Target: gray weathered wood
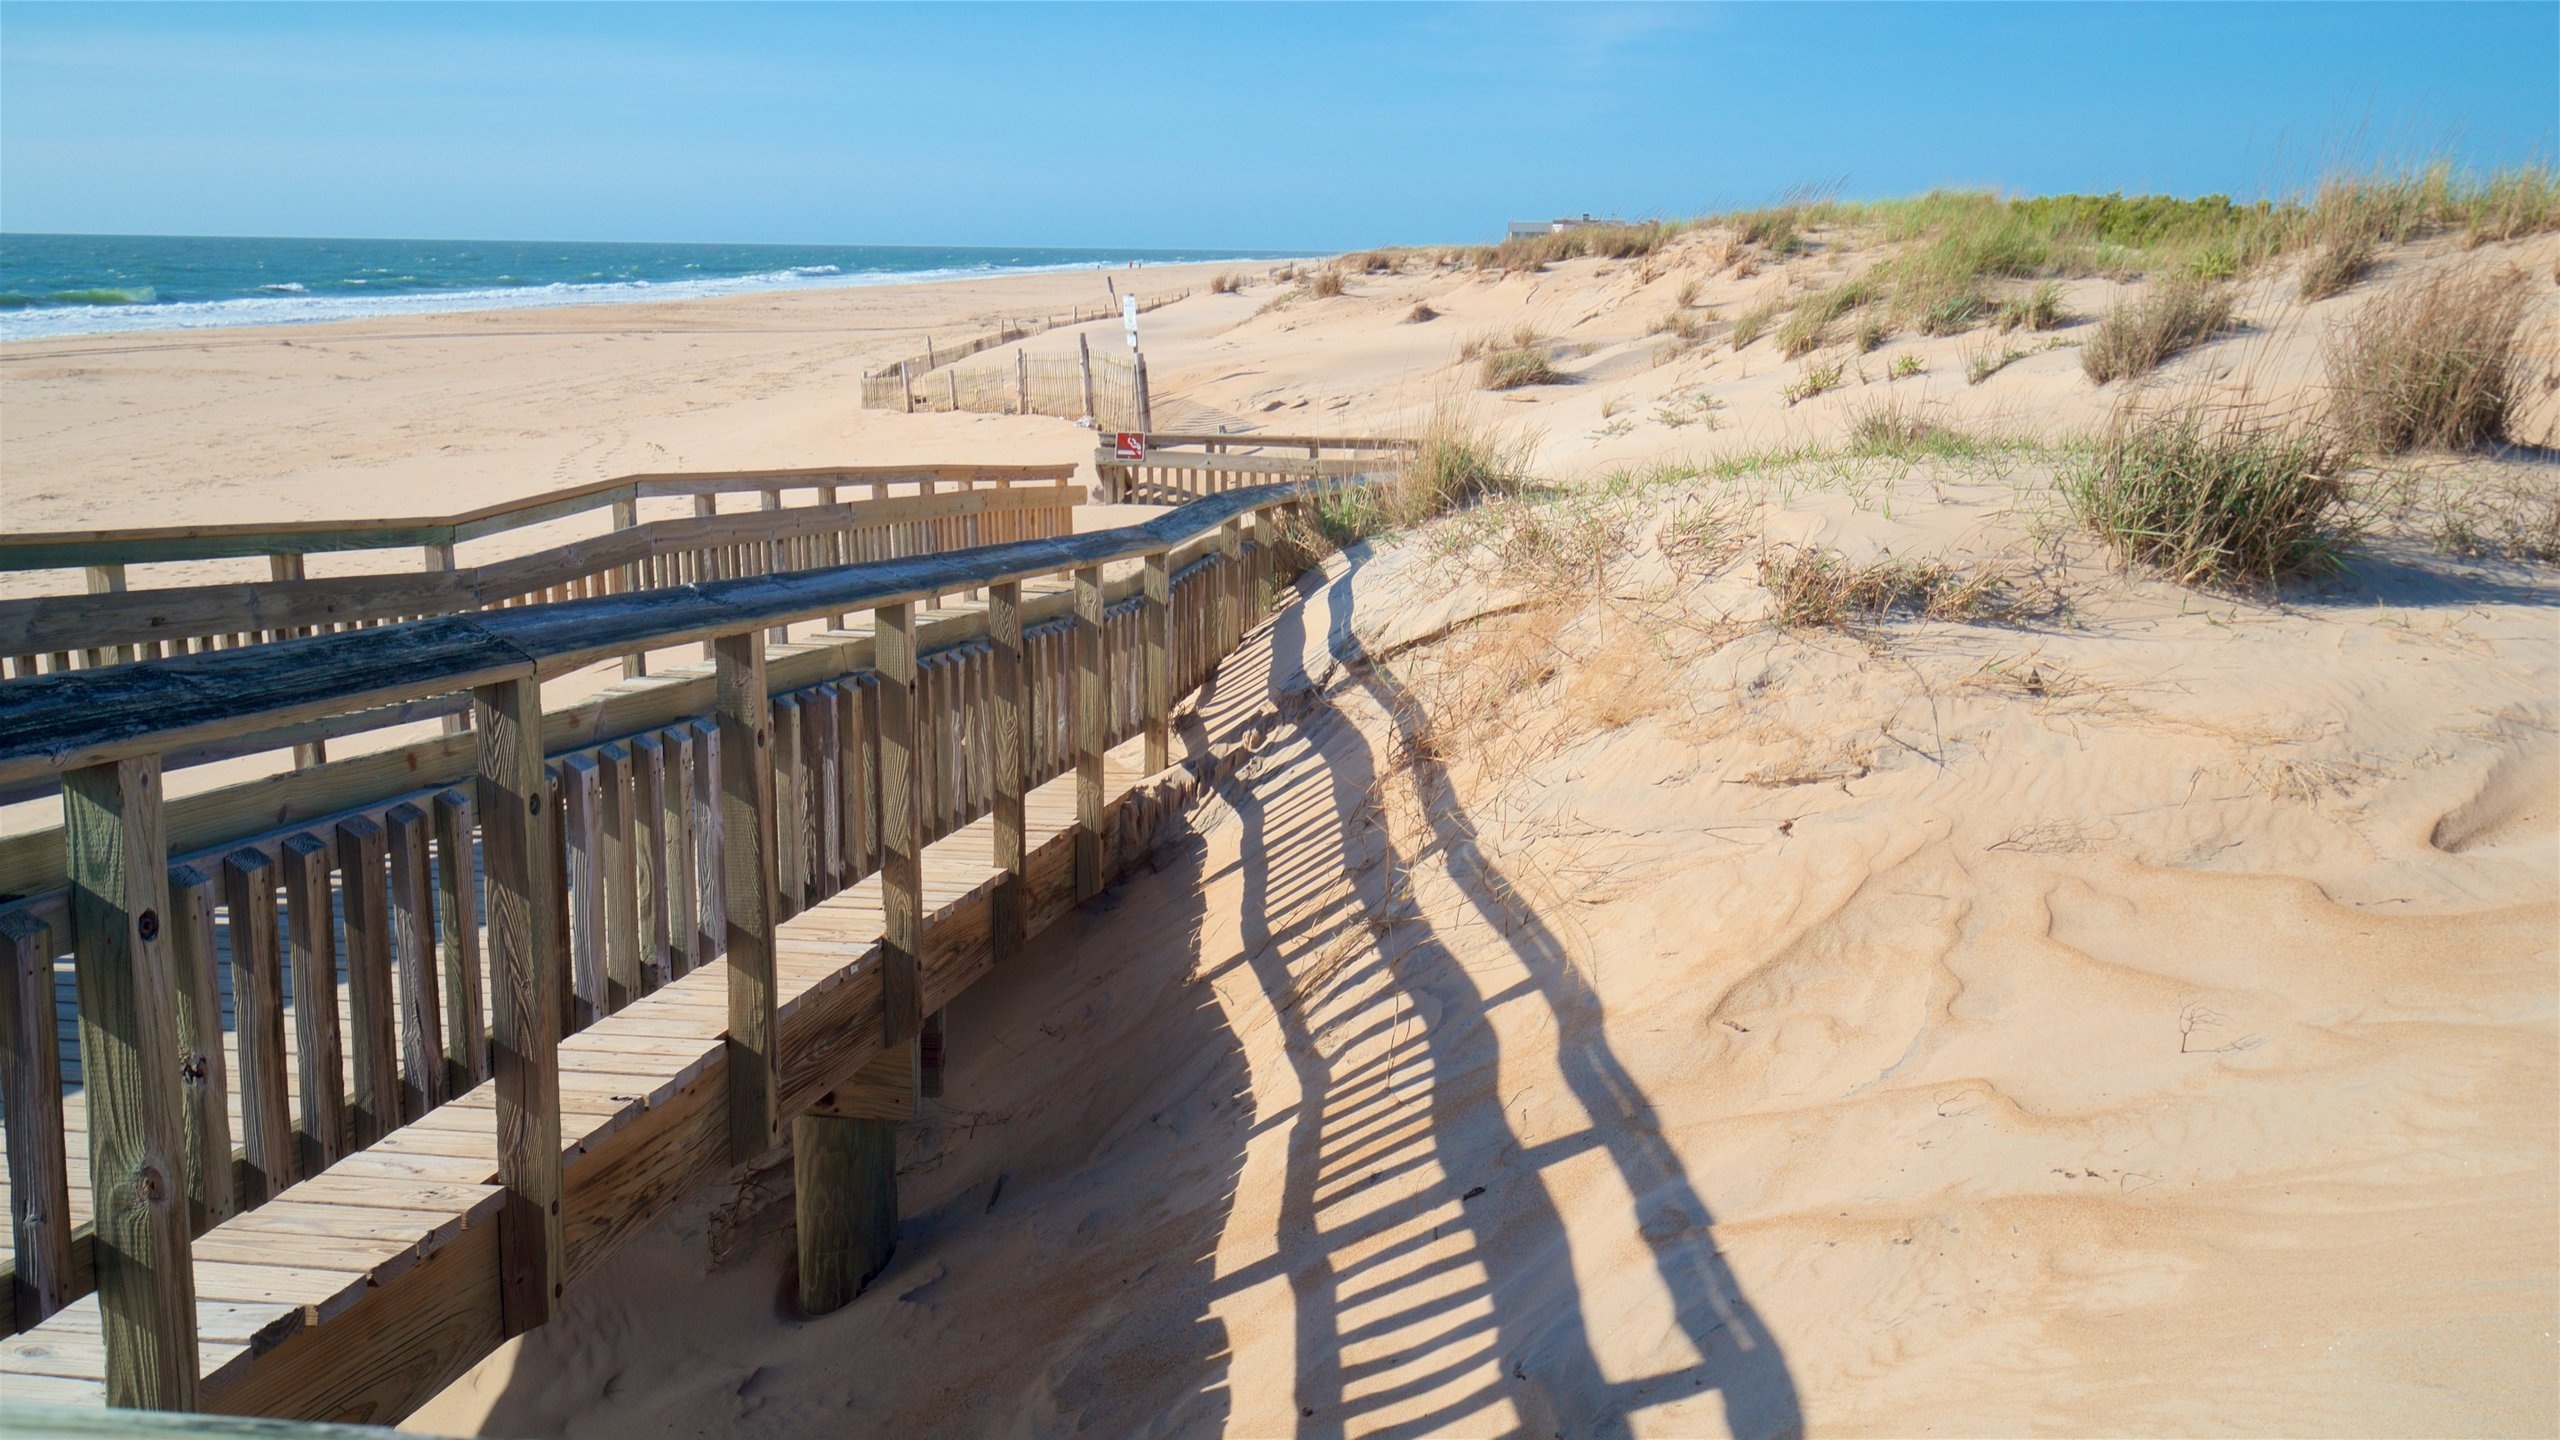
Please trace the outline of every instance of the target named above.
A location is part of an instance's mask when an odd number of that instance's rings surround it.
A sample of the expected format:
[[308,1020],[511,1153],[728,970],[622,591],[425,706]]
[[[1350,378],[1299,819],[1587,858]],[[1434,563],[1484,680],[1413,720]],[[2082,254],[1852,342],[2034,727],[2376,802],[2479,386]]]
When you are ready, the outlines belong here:
[[438,793],[433,802],[437,855],[437,909],[445,1007],[448,1094],[463,1094],[489,1076],[490,1068],[479,953],[480,918],[474,861],[472,800],[463,791],[450,789]]
[[697,889],[694,878],[695,854],[692,826],[695,757],[690,726],[674,726],[660,733],[659,739],[665,755],[665,785],[662,793],[664,850],[661,871],[664,878],[668,935],[667,962],[669,979],[679,978],[696,967],[700,944],[696,915]]
[[777,898],[773,717],[766,685],[762,636],[752,630],[719,637],[715,642],[718,683],[717,713],[721,746],[722,902],[724,907],[729,1019],[727,1037],[731,1156],[739,1164],[771,1150],[779,1137],[779,1065],[774,934]]
[[158,764],[144,757],[73,771],[64,775],[65,840],[72,880],[71,925],[79,1004],[83,1083],[88,1112],[97,1287],[104,1336],[107,1401],[110,1405],[161,1410],[197,1409],[199,1377],[175,990],[167,924],[169,901]]
[[428,819],[415,805],[404,803],[391,807],[384,820],[389,862],[389,899],[394,965],[400,1004],[401,1123],[417,1119],[444,1101],[447,1065],[442,1028],[444,1020],[433,919],[437,902],[431,880]]
[[992,652],[991,687],[991,799],[994,864],[1003,874],[993,898],[991,945],[999,963],[1020,952],[1027,932],[1025,897],[1027,853],[1025,798],[1028,792],[1027,695],[1020,583],[1007,581],[988,586],[988,626]]
[[297,1120],[298,1162],[302,1175],[317,1174],[346,1152],[348,1121],[338,998],[335,928],[332,920],[329,846],[306,832],[283,841],[282,854],[300,1102]]
[[1076,606],[1075,649],[1075,740],[1078,816],[1074,853],[1076,895],[1080,901],[1099,893],[1102,876],[1102,831],[1104,802],[1105,710],[1108,676],[1102,626],[1104,605],[1100,566],[1078,568],[1075,572]]
[[633,907],[636,928],[639,993],[653,993],[669,980],[669,899],[666,880],[667,857],[666,755],[664,743],[654,734],[641,734],[630,740],[632,790],[631,798]]
[[401,1100],[398,1076],[397,990],[392,969],[385,840],[381,826],[361,816],[342,821],[336,828],[347,971],[353,1101],[349,1113],[353,1148],[367,1147],[399,1125]]
[[501,1326],[511,1336],[545,1322],[561,1296],[564,1254],[560,1207],[562,1168],[556,993],[559,894],[551,884],[553,841],[541,742],[541,697],[537,682],[520,680],[482,687],[475,695],[474,720],[480,755],[476,811],[481,823],[493,992],[491,1009],[499,1180],[506,1190],[499,1231]]
[[895,1047],[912,1037],[921,1024],[922,854],[924,840],[918,792],[915,619],[912,605],[902,603],[879,608],[874,617],[880,783],[881,881],[884,933],[881,951],[883,1009],[881,1029],[883,1048]]
[[837,1118],[814,1114],[796,1117],[792,1128],[801,1309],[816,1316],[842,1308],[886,1267],[896,1248],[896,1124],[886,1120]]
[[187,1163],[189,1224],[198,1234],[235,1213],[233,1150],[228,1105],[228,1081],[215,935],[216,883],[196,867],[180,864],[169,869],[171,956],[177,1006],[177,1037]]
[[571,975],[568,1033],[584,1031],[606,1012],[603,937],[602,780],[594,756],[574,753],[557,762],[563,809],[563,841],[566,870],[565,913]]
[[262,1204],[300,1177],[300,1149],[291,1112],[285,1030],[276,870],[261,851],[243,848],[224,857],[222,868],[229,923],[230,953],[244,1158],[243,1199],[250,1206]]
[[796,695],[782,695],[771,700],[773,788],[775,819],[776,920],[788,920],[806,907],[808,879],[805,764],[802,703]]
[[1173,692],[1169,654],[1170,616],[1169,553],[1159,552],[1146,557],[1143,582],[1142,619],[1142,688],[1146,729],[1145,768],[1150,775],[1161,771],[1171,765],[1170,726]]
[[602,794],[599,852],[602,876],[605,1012],[618,1013],[644,993],[640,973],[640,931],[637,888],[638,841],[629,749],[615,742],[598,748],[596,758]]
[[13,1329],[28,1329],[67,1304],[73,1295],[72,1236],[61,1062],[56,1015],[55,946],[49,927],[22,913],[0,914],[0,1120],[5,1120],[14,1264]]

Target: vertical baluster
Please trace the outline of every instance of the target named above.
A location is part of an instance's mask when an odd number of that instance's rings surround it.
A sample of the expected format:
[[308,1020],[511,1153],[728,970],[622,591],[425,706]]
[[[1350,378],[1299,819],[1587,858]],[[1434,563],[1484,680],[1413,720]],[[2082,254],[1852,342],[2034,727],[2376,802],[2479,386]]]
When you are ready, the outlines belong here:
[[360,1148],[370,1145],[399,1124],[397,1033],[388,913],[385,893],[386,853],[382,828],[369,819],[354,816],[336,827],[346,951],[354,1097],[350,1113],[353,1146]]
[[1150,775],[1170,766],[1170,713],[1173,699],[1169,647],[1169,553],[1161,550],[1145,557],[1142,581],[1143,653],[1143,699],[1146,724],[1145,768]]
[[814,904],[835,894],[843,886],[839,759],[839,690],[833,683],[816,686],[805,695],[803,706],[804,776],[807,789],[807,836],[804,847],[808,855],[809,903]]
[[665,746],[655,734],[642,734],[630,740],[633,841],[632,869],[638,948],[638,993],[651,994],[669,980],[670,912],[666,867],[668,861]]
[[223,875],[230,928],[234,1022],[239,1058],[243,1148],[246,1160],[243,1200],[249,1206],[260,1205],[300,1177],[300,1154],[290,1108],[275,869],[260,851],[243,848],[224,857]]
[[691,830],[695,846],[697,944],[693,961],[698,967],[719,958],[726,942],[725,889],[725,850],[721,797],[723,782],[721,732],[715,718],[692,721],[694,784]]
[[72,1298],[72,1239],[63,1084],[56,1005],[55,946],[49,927],[20,912],[0,916],[0,1121],[5,1121],[15,1276],[12,1329],[26,1330],[54,1313]]
[[1077,773],[1078,825],[1074,847],[1075,890],[1078,900],[1091,898],[1101,888],[1104,764],[1103,732],[1107,674],[1102,628],[1103,601],[1101,571],[1097,565],[1075,570],[1076,714],[1075,748]]
[[194,866],[180,865],[169,868],[171,942],[187,1167],[189,1220],[194,1232],[200,1233],[236,1213],[235,1182],[215,929],[216,883]]
[[599,747],[596,756],[601,796],[599,846],[605,974],[604,1013],[619,1013],[642,993],[640,974],[640,932],[637,887],[638,862],[630,752],[624,745],[613,743]]
[[401,1114],[403,1123],[423,1115],[444,1101],[447,1062],[442,1032],[442,1008],[432,922],[436,900],[431,881],[427,816],[414,805],[405,802],[392,807],[384,816],[390,872],[389,895],[393,958],[400,1000]]
[[1005,875],[992,899],[992,941],[993,956],[999,964],[1020,952],[1027,932],[1025,897],[1027,852],[1025,810],[1027,771],[1024,720],[1026,684],[1021,617],[1021,584],[1017,581],[1000,581],[988,587],[988,621],[990,641],[990,780],[994,866]]
[[665,786],[662,797],[664,846],[663,872],[666,904],[668,979],[679,978],[695,969],[701,945],[696,909],[695,852],[692,826],[695,752],[690,725],[678,725],[659,732],[666,759]]
[[572,982],[568,1034],[585,1030],[604,1012],[606,958],[603,952],[603,864],[601,829],[602,785],[598,765],[591,755],[575,754],[563,757],[558,766],[563,802],[563,841],[566,864],[566,930]]
[[447,1094],[460,1095],[490,1076],[480,957],[480,912],[474,857],[472,800],[465,792],[449,789],[436,795],[432,807],[436,834],[438,923],[446,1014]]
[[796,695],[782,695],[772,700],[772,758],[776,848],[777,920],[787,920],[806,908],[808,865],[805,842],[807,836],[802,704]]
[[297,1136],[301,1174],[318,1174],[346,1152],[348,1122],[338,999],[335,933],[331,911],[329,848],[315,836],[304,832],[282,842],[300,1101]]

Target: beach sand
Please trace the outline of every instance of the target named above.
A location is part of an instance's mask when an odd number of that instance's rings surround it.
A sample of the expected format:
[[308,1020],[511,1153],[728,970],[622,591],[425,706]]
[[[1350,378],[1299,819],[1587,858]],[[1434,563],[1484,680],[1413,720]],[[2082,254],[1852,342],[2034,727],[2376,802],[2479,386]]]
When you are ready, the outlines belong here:
[[[1271,689],[1283,723],[1163,854],[952,1007],[949,1092],[903,1133],[901,1245],[873,1291],[831,1317],[794,1314],[787,1164],[688,1197],[567,1302],[410,1421],[426,1432],[547,1435],[1058,1434],[2555,1434],[2560,1422],[2560,586],[2547,566],[2453,556],[2385,524],[2347,577],[2278,604],[2123,575],[2061,517],[2049,455],[1976,462],[1826,459],[1561,506],[1543,545],[1494,563],[1521,520],[1337,558],[1221,677]],[[0,350],[12,527],[438,510],[632,470],[912,459],[1084,460],[1093,437],[1058,420],[862,413],[853,376],[929,324],[1076,300],[1089,275]],[[1558,481],[1841,436],[1887,402],[1951,425],[2062,437],[2104,424],[2122,388],[2089,386],[2066,328],[1978,385],[1965,373],[1982,333],[1781,361],[1767,343],[1669,353],[1651,328],[1688,278],[1721,316],[1850,267],[1829,251],[1737,277],[1698,238],[1655,263],[1575,261],[1532,276],[1360,276],[1339,300],[1203,295],[1148,317],[1159,423],[1340,434],[1414,425],[1445,402],[1512,423]],[[1774,628],[1753,558],[1792,543],[2010,567],[2042,603],[2007,623],[1904,622],[1863,634]],[[2298,307],[2279,273],[2247,292],[2244,331],[2172,362],[2163,386],[2247,387],[2276,409],[2309,405],[2325,332],[2371,291]],[[1528,323],[1556,338],[1571,385],[1481,395],[1459,342]],[[2508,262],[2548,279],[2560,241],[2393,252],[2375,283],[2429,265]],[[2474,460],[2417,467],[2448,486],[2550,487],[2548,466]],[[1518,561],[1581,536],[1604,561],[1544,588]],[[1792,405],[1781,391],[1837,357],[1842,388]],[[2068,307],[2087,317],[2128,287],[2082,280]],[[2560,287],[2542,286],[2536,325],[2560,333]]]

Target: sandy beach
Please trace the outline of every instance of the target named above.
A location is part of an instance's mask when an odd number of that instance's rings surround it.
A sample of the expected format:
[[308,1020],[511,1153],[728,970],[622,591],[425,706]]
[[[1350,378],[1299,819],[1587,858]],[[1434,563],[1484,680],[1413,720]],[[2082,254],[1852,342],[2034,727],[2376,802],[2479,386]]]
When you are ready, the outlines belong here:
[[[2123,568],[2062,510],[2058,443],[2102,429],[2126,398],[2081,368],[2094,318],[2153,281],[2072,278],[2050,332],[1900,336],[1793,357],[1730,336],[1738,314],[1839,283],[1869,258],[1842,238],[1743,269],[1711,229],[1638,260],[1577,259],[1514,275],[1414,262],[1315,299],[1242,264],[1113,272],[1123,287],[1201,291],[1144,321],[1159,428],[1409,433],[1452,405],[1516,438],[1564,500],[1467,516],[1336,556],[1229,666],[1284,717],[1256,760],[1157,859],[953,1008],[950,1090],[902,1133],[900,1250],[871,1293],[830,1317],[794,1311],[787,1164],[684,1199],[538,1333],[511,1343],[409,1423],[422,1432],[510,1435],[1093,1434],[2550,1434],[2560,1416],[2560,584],[2549,564],[2441,544],[2444,495],[2497,517],[2555,494],[2548,455],[2408,459],[2409,513],[2381,516],[2341,577],[2283,597],[2187,588]],[[857,374],[920,338],[1104,298],[1092,273],[686,302],[0,346],[0,512],[10,530],[442,511],[633,471],[907,461],[1090,461],[1093,433],[1052,418],[863,411]],[[2560,235],[2473,248],[2438,241],[2390,249],[2363,286],[2304,305],[2281,264],[2239,285],[2240,326],[2167,362],[2152,388],[2242,391],[2278,412],[2311,406],[2329,336],[2383,284],[2465,265],[2527,274],[2536,335],[2560,334]],[[1790,546],[1999,570],[2014,610],[1841,629],[1780,624],[1763,566]],[[1485,392],[1468,340],[1537,329],[1563,383]],[[1851,446],[1878,412],[2001,440],[1975,454]],[[2551,445],[2560,391],[2542,387],[2516,424]]]

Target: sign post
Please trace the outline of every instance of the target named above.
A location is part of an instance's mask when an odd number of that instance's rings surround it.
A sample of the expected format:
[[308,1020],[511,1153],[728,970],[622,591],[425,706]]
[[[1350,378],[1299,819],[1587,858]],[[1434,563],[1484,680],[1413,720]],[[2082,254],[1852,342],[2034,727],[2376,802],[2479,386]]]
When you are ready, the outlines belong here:
[[1122,314],[1130,348],[1134,355],[1139,349],[1138,320],[1139,312],[1138,301],[1136,295],[1126,295],[1122,297]]

